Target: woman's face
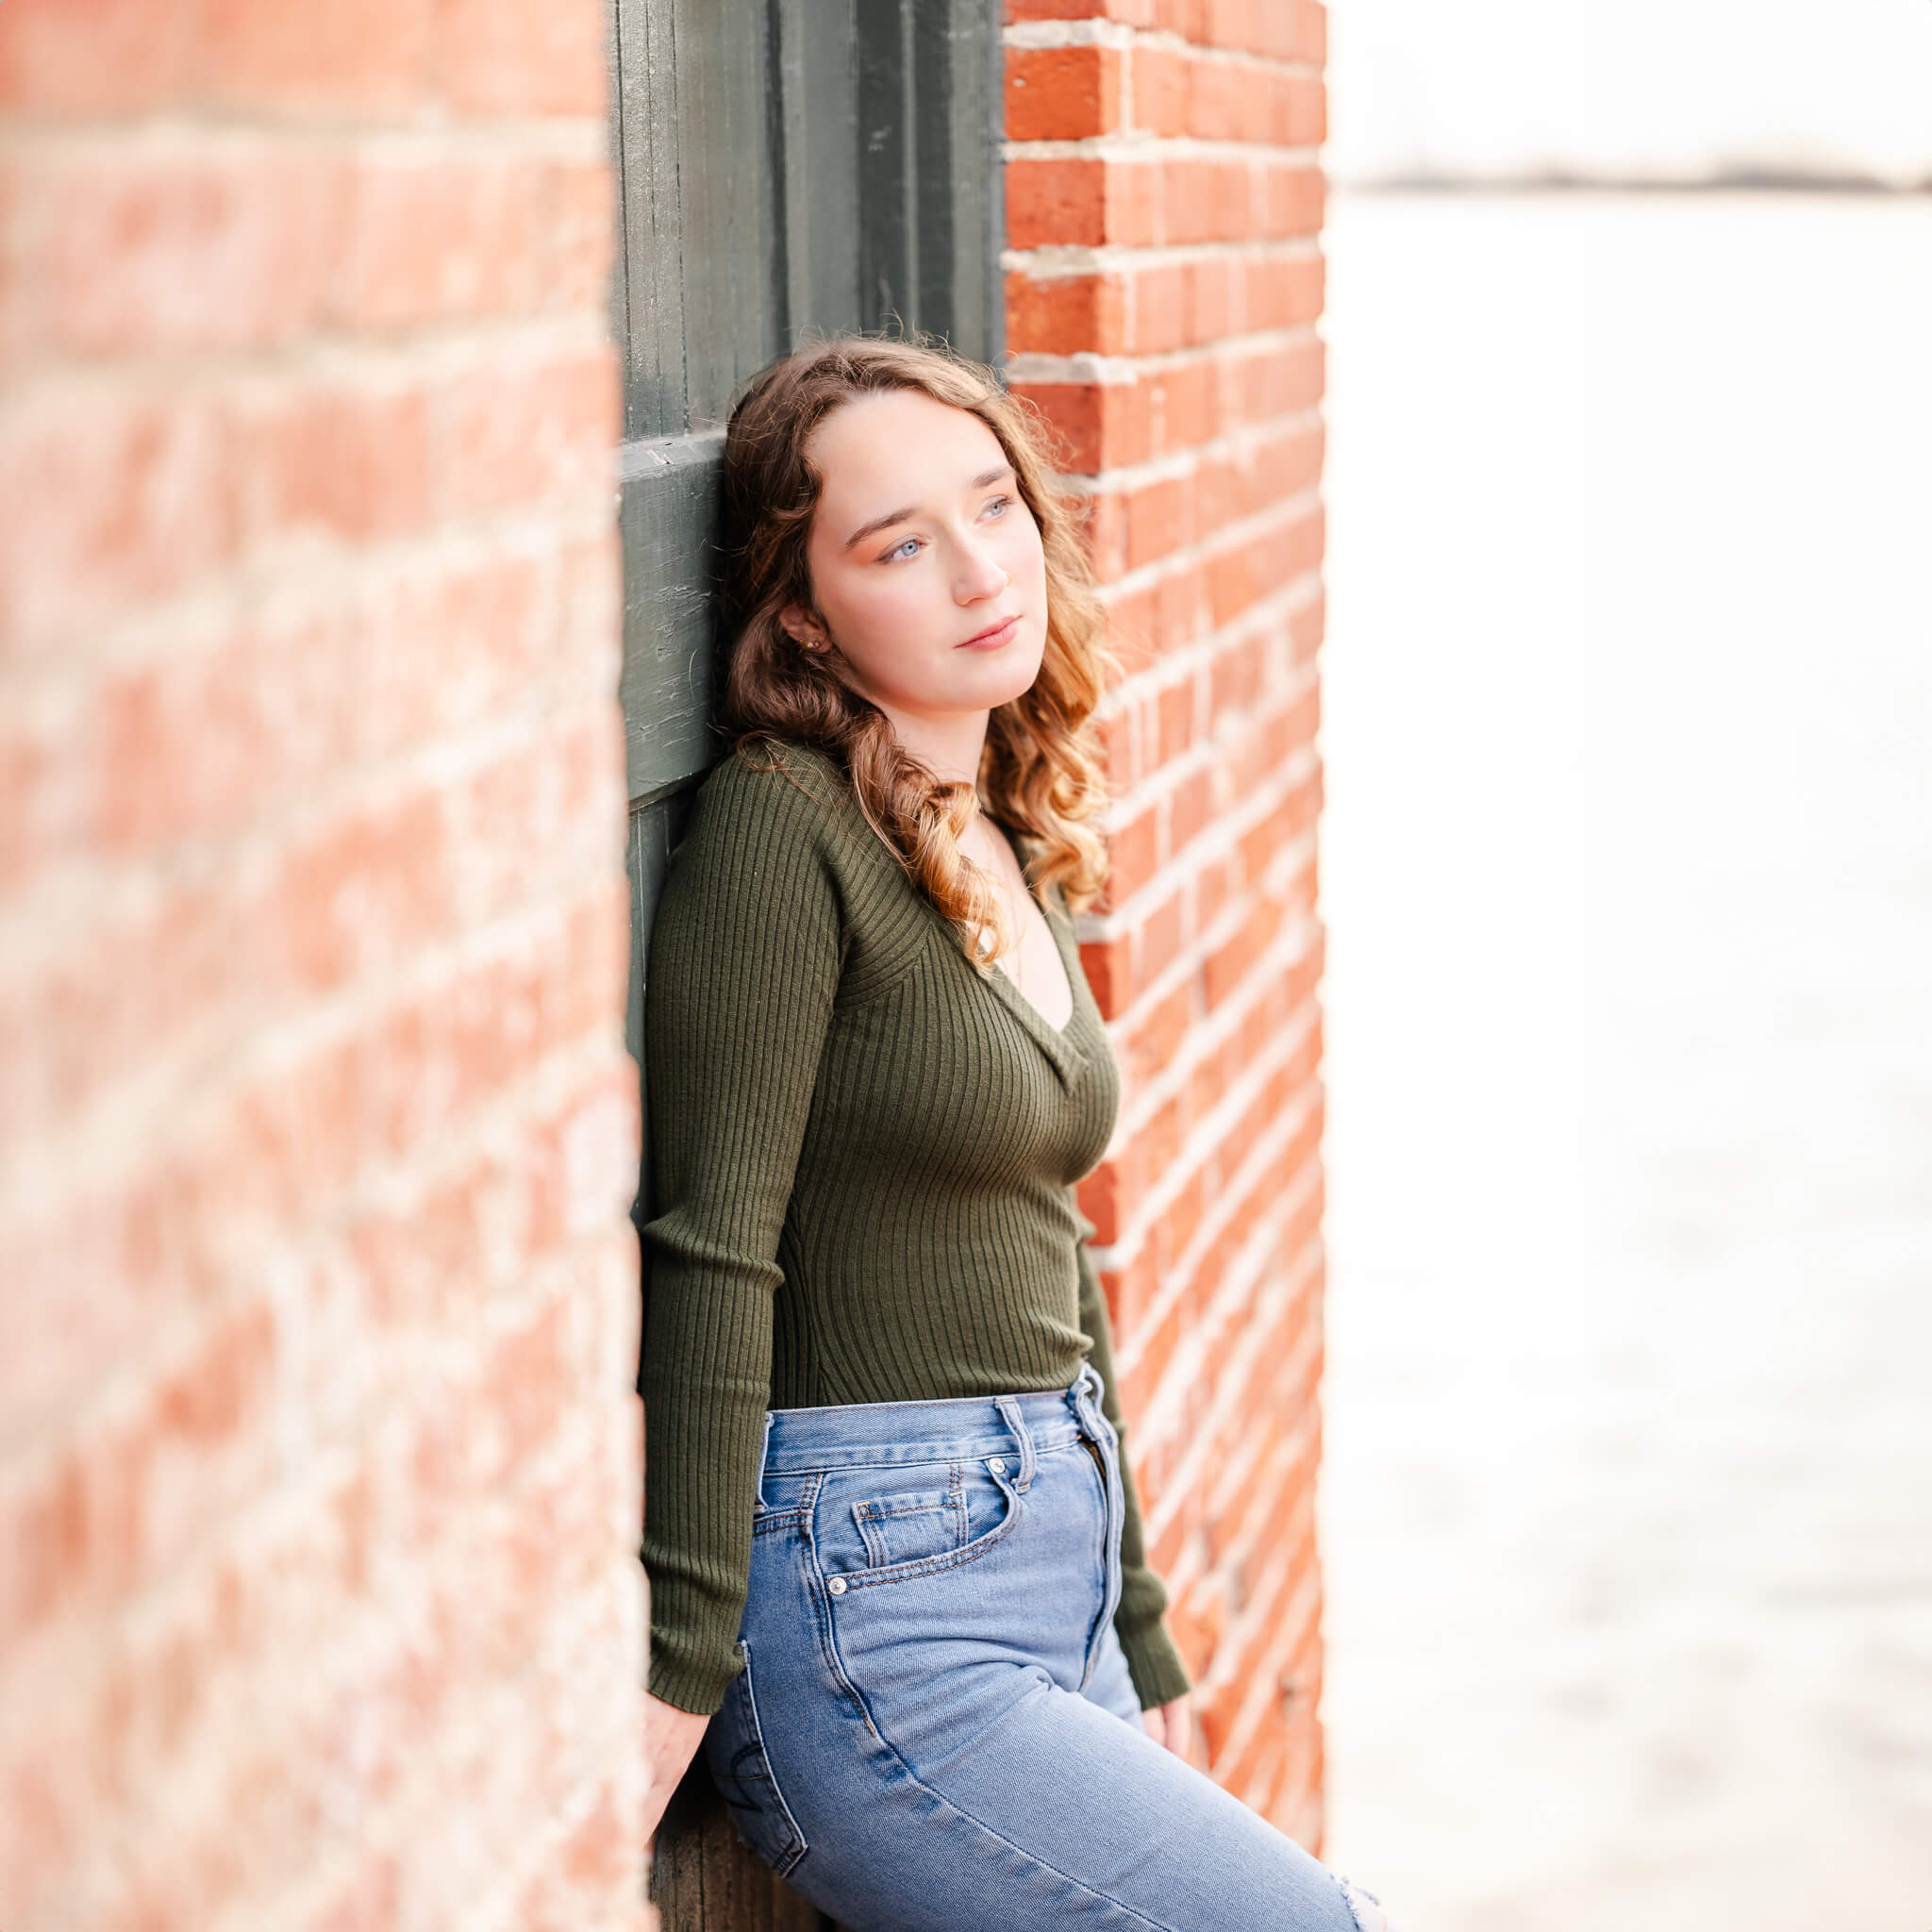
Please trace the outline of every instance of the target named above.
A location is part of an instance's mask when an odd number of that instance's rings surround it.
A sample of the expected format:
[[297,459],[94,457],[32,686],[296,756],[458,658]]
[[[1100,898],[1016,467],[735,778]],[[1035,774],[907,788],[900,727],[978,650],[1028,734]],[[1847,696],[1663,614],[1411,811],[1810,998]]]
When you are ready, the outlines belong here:
[[925,719],[990,710],[1029,690],[1039,672],[1046,635],[1047,597],[1041,539],[1000,441],[981,418],[914,391],[870,393],[840,407],[814,430],[807,453],[823,484],[808,538],[808,568],[823,630],[797,606],[786,607],[780,621],[796,638],[830,641],[845,680],[888,711]]

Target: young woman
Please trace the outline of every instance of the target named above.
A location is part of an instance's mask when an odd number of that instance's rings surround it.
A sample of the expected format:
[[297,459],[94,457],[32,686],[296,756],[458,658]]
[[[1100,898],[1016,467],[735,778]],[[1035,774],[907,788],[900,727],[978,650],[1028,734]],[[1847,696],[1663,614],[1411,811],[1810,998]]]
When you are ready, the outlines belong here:
[[1073,1191],[1104,1154],[1118,1108],[1118,1071],[1081,966],[1070,915],[1103,881],[1102,775],[1088,723],[1102,693],[1101,617],[1030,423],[987,371],[922,346],[858,339],[805,348],[757,376],[732,414],[724,450],[729,660],[722,723],[734,749],[704,782],[662,894],[647,971],[647,1074],[657,1216],[648,1224],[646,1560],[652,1593],[650,1824],[699,1746],[749,1843],[799,1890],[856,1932],[1017,1932],[1071,1925],[1203,1932],[1381,1932],[1379,1909],[1188,1763],[1188,1680],[1167,1632],[1124,1456],[1108,1321]]

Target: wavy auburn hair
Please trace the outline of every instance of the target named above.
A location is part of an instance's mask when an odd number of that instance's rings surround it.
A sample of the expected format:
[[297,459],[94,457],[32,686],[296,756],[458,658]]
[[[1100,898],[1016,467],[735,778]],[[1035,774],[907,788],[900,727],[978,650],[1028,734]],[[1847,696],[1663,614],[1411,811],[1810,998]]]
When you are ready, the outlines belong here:
[[[1093,718],[1110,662],[1101,643],[1106,622],[1040,428],[1027,406],[1007,393],[991,371],[925,341],[843,338],[809,343],[762,369],[737,401],[730,417],[724,450],[722,600],[728,659],[719,724],[736,748],[764,751],[782,764],[781,739],[817,746],[846,774],[861,812],[930,903],[958,928],[970,958],[988,967],[1012,943],[996,893],[958,842],[980,808],[1019,836],[1028,878],[1041,887],[1057,882],[1073,908],[1090,903],[1107,876],[1107,851],[1095,824],[1108,798]],[[818,618],[806,554],[822,482],[807,453],[814,430],[841,406],[869,393],[909,390],[979,417],[998,439],[1043,541],[1048,609],[1043,662],[1030,690],[991,711],[976,788],[941,779],[902,745],[886,714],[784,630],[778,613],[792,603]]]

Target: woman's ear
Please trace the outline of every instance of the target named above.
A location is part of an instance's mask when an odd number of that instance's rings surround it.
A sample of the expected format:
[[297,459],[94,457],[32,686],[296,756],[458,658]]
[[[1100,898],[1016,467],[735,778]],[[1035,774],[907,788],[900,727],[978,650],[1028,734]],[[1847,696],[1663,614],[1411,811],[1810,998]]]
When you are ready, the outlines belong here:
[[826,641],[822,628],[800,604],[792,603],[782,608],[778,613],[778,624],[793,641],[808,650],[822,650]]

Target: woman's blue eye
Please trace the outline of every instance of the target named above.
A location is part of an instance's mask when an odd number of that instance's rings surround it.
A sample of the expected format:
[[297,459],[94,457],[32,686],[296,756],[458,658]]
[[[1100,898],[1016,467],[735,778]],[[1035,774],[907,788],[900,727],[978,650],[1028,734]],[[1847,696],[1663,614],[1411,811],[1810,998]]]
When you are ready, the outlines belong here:
[[991,501],[987,507],[988,512],[1003,513],[1005,509],[1010,506],[1012,499],[1008,496],[1001,496]]
[[908,552],[916,552],[920,540],[909,538],[903,541],[886,553],[884,560],[891,560]]

